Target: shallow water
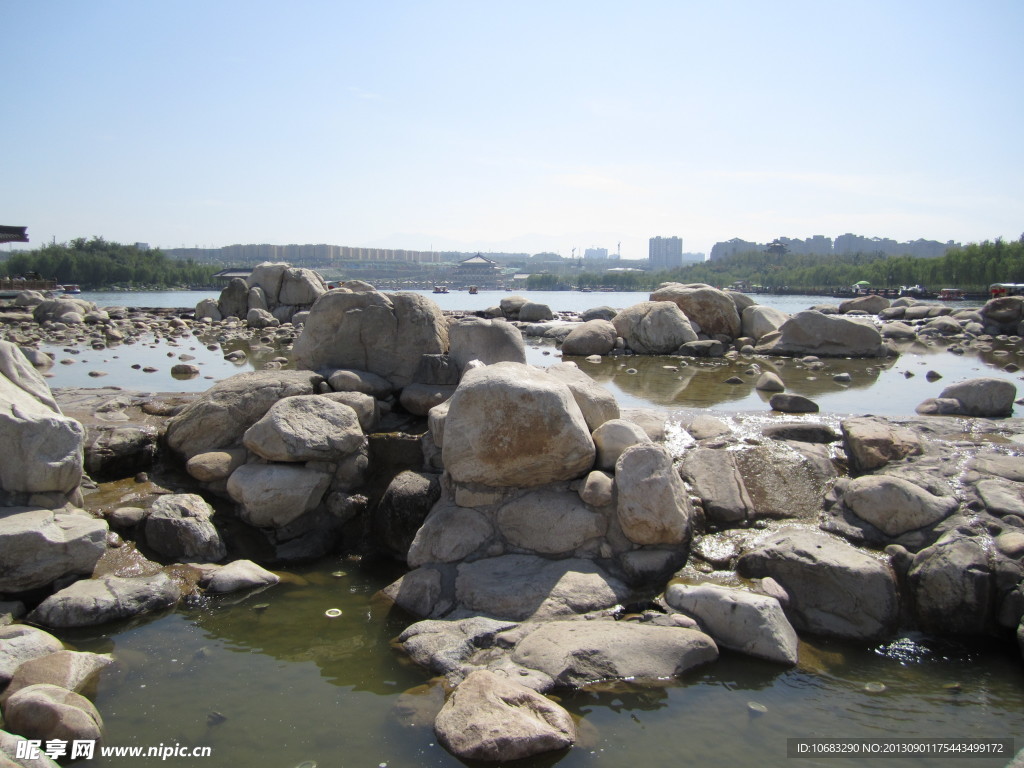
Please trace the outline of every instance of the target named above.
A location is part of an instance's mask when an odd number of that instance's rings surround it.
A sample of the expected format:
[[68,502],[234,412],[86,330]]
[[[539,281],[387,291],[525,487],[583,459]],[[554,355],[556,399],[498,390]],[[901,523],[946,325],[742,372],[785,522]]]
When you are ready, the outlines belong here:
[[[136,624],[65,635],[82,650],[114,652],[118,665],[103,675],[94,699],[106,722],[106,744],[120,746],[188,745],[212,747],[212,759],[168,758],[167,766],[244,765],[253,768],[291,768],[311,759],[321,766],[454,766],[462,764],[437,745],[431,725],[441,692],[428,684],[430,676],[388,645],[410,620],[373,599],[373,593],[400,573],[393,565],[357,563],[340,556],[293,572],[288,582],[243,598],[228,596]],[[566,753],[522,762],[522,766],[595,766],[700,764],[706,766],[786,765],[787,737],[1012,738],[1024,734],[1024,683],[1019,656],[1008,646],[979,648],[947,643],[930,648],[919,638],[906,640],[886,653],[834,643],[802,644],[800,667],[789,669],[726,652],[719,661],[678,679],[645,685],[621,682],[561,694],[560,700],[580,721],[581,744]],[[903,766],[979,765],[977,760],[904,759],[891,762]],[[124,758],[98,758],[75,765],[113,766]],[[873,694],[867,684],[882,683],[886,690]],[[332,607],[343,611],[337,619],[324,615]],[[875,759],[863,765],[887,765]]]
[[[441,700],[439,687],[389,643],[412,619],[374,600],[374,593],[403,572],[396,563],[355,561],[341,555],[290,571],[283,583],[255,594],[211,599],[141,621],[61,634],[79,649],[113,653],[118,663],[101,675],[94,698],[106,724],[106,745],[152,747],[177,744],[212,748],[212,758],[171,758],[160,762],[169,766],[244,766],[274,768],[353,766],[463,766],[438,745],[431,726]],[[1024,668],[1013,643],[974,647],[913,636],[876,649],[820,642],[802,644],[800,666],[788,669],[727,652],[717,662],[677,679],[648,684],[618,682],[560,694],[561,703],[580,720],[580,744],[568,751],[518,763],[525,768],[701,765],[705,766],[788,765],[787,737],[923,737],[1016,738],[1024,748]],[[752,365],[780,373],[791,391],[813,398],[828,412],[910,416],[918,403],[954,381],[980,375],[1020,376],[999,370],[1018,353],[953,355],[916,344],[895,361],[828,360],[823,371],[761,359],[698,364],[672,357],[629,357],[577,363],[615,394],[622,406],[707,407],[721,412],[768,411],[765,397],[753,389]],[[254,366],[223,361],[224,348],[207,349],[205,340],[187,338],[173,342],[136,343],[101,351],[57,352],[75,363],[54,366],[51,386],[116,386],[153,391],[205,390],[213,381]],[[798,765],[931,766],[1006,765],[1005,758],[807,759]],[[636,303],[646,294],[528,294],[561,310]],[[122,294],[100,294],[99,305],[178,306],[182,294],[141,294],[137,302]],[[192,355],[204,374],[193,380],[173,380],[168,370],[181,354]],[[464,309],[469,298],[489,307],[504,294],[438,295],[441,308]],[[526,340],[530,362],[545,366],[559,359],[554,344]],[[86,503],[111,504],[135,489],[125,484]],[[145,761],[98,757],[75,766],[115,766]],[[823,300],[816,297],[781,297],[793,312]],[[279,352],[263,350],[250,357],[257,367]],[[840,370],[854,379],[842,386],[831,379]],[[943,379],[928,383],[923,374],[933,368]],[[132,364],[159,368],[154,374],[131,368]],[[108,370],[106,377],[87,377],[93,368]],[[340,609],[341,617],[328,618],[328,609]],[[744,384],[722,383],[735,374]],[[186,307],[204,296],[192,293]]]

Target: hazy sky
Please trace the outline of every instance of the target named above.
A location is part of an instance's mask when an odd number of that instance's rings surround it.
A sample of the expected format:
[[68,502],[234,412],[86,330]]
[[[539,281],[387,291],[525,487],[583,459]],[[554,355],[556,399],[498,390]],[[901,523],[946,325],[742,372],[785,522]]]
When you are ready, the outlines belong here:
[[497,2],[125,0],[0,0],[0,146],[3,152],[0,224],[27,225],[33,245],[91,235],[170,248],[251,243],[316,243],[425,249],[558,251],[596,246],[644,259],[651,235],[681,236],[686,251],[707,251],[715,241],[839,234],[966,241],[1019,237],[1024,230],[1024,7],[1022,0],[833,0]]

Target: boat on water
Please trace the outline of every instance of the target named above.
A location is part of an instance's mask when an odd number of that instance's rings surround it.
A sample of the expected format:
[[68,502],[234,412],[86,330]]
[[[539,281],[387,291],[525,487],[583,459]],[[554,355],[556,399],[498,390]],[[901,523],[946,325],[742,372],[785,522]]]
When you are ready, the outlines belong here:
[[472,295],[476,295],[479,291],[478,287],[474,285],[475,286],[469,286],[468,291],[468,293]]
[[918,299],[933,298],[937,296],[924,287],[918,284],[919,285],[907,286],[902,286],[899,290],[899,297],[906,297]]
[[439,285],[435,285],[433,288],[433,293],[438,294],[446,294],[450,292],[447,286]]
[[936,298],[940,301],[961,301],[965,300],[965,291],[957,288],[942,288]]
[[999,298],[1007,296],[1024,296],[1024,283],[996,283],[989,286],[989,294],[991,298]]
[[81,287],[76,284],[65,284],[57,286],[57,290],[67,295],[74,295],[82,293]]

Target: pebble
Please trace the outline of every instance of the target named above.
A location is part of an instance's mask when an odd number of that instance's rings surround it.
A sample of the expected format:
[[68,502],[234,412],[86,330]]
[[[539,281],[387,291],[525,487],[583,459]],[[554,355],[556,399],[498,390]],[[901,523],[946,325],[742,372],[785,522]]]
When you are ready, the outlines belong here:
[[769,711],[766,706],[758,702],[752,701],[748,701],[747,706],[748,712],[752,715],[758,715],[765,714]]
[[872,694],[885,692],[886,687],[883,683],[877,682],[868,682],[863,686],[863,690],[868,693],[872,693]]

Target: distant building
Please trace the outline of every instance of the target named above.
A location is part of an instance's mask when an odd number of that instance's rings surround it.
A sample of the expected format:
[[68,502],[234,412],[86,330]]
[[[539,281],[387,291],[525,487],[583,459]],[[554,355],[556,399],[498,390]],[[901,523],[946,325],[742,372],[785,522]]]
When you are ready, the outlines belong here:
[[485,257],[478,253],[478,254],[458,262],[457,267],[459,276],[493,276],[501,273],[501,268],[498,263]]
[[584,259],[589,260],[608,260],[608,248],[587,248],[584,253]]
[[682,249],[682,239],[678,237],[664,237],[658,236],[649,239],[649,264],[652,269],[671,269],[683,266]]

